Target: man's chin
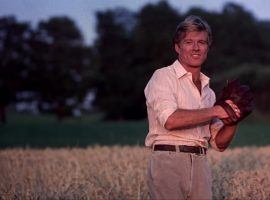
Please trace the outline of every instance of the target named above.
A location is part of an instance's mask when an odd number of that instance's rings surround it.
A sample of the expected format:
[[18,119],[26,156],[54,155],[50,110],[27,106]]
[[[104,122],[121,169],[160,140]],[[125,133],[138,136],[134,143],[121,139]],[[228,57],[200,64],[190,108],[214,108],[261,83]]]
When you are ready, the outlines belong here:
[[190,67],[195,68],[200,68],[202,65],[202,63],[198,64],[193,64],[189,65]]
[[196,68],[201,67],[204,62],[205,61],[196,61],[198,62],[194,61],[196,62],[191,62],[190,65],[191,67]]

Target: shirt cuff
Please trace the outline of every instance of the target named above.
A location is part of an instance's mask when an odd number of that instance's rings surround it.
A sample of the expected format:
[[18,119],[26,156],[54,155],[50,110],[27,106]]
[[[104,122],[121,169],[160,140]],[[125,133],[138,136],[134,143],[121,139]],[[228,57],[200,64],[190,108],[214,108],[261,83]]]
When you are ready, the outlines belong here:
[[160,123],[164,128],[165,126],[165,124],[169,116],[173,114],[175,111],[175,109],[165,109],[165,111],[164,109],[160,115],[159,114],[159,119]]

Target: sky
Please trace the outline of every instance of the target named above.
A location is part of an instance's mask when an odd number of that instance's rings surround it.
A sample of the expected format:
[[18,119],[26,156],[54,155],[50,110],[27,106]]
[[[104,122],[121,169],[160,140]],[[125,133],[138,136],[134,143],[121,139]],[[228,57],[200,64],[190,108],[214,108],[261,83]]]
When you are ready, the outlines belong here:
[[[100,11],[108,9],[112,9],[118,7],[124,7],[132,11],[136,11],[148,3],[156,3],[160,0],[0,0],[0,17],[11,15],[15,16],[18,21],[23,22],[29,22],[35,27],[39,21],[48,19],[53,16],[67,16],[74,20],[83,34],[84,39],[87,44],[91,45],[96,37],[95,30],[95,15],[96,11]],[[270,20],[270,0],[167,0],[172,7],[182,13],[184,13],[192,7],[199,7],[209,11],[221,11],[225,3],[232,2],[242,5],[247,10],[253,13],[256,18],[260,20]]]

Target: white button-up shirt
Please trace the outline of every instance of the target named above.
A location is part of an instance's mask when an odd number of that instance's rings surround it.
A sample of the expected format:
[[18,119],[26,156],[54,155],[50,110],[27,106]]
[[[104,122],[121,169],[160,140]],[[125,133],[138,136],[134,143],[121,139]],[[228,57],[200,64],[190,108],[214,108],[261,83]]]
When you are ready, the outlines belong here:
[[222,121],[215,119],[211,123],[197,125],[190,128],[184,128],[171,131],[167,130],[164,126],[169,116],[178,109],[199,109],[212,107],[216,101],[215,94],[209,86],[209,78],[202,73],[200,73],[201,87],[201,95],[192,80],[192,74],[184,69],[177,59],[172,65],[156,70],[145,88],[145,93],[149,125],[149,131],[145,141],[146,146],[151,147],[155,144],[187,145],[194,146],[208,147],[208,141],[217,151],[218,149],[215,143],[215,137],[217,133],[223,125]]

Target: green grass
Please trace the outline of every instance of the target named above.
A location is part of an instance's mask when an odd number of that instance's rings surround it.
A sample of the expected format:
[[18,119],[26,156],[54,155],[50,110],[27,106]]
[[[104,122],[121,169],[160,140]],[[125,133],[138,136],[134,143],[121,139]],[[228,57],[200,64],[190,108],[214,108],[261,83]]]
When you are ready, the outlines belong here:
[[[144,145],[144,140],[148,130],[147,120],[135,121],[126,121],[108,122],[101,121],[99,115],[91,115],[85,116],[79,119],[66,119],[60,123],[51,115],[42,115],[34,116],[23,114],[10,114],[8,117],[8,123],[4,125],[0,126],[0,148],[15,147],[33,147],[37,148],[50,147],[85,147],[91,145]],[[241,123],[237,133],[231,145],[232,147],[243,146],[262,146],[270,144],[270,124],[266,122],[256,122],[251,120],[251,121]]]
[[0,148],[21,146],[22,147],[28,146],[31,147],[65,147],[69,146],[72,147],[76,146],[83,147],[96,144],[105,145],[143,145],[145,135],[147,131],[147,124],[145,120],[139,121],[132,121],[106,122],[102,121],[95,115],[85,116],[79,119],[67,119],[61,122],[57,121],[54,116],[50,115],[34,116],[19,114],[14,114],[9,116],[8,123],[0,127]]
[[264,122],[260,123],[256,123],[252,122],[254,123],[241,123],[238,129],[237,133],[234,138],[231,145],[232,147],[243,146],[263,146],[270,145],[270,124]]

